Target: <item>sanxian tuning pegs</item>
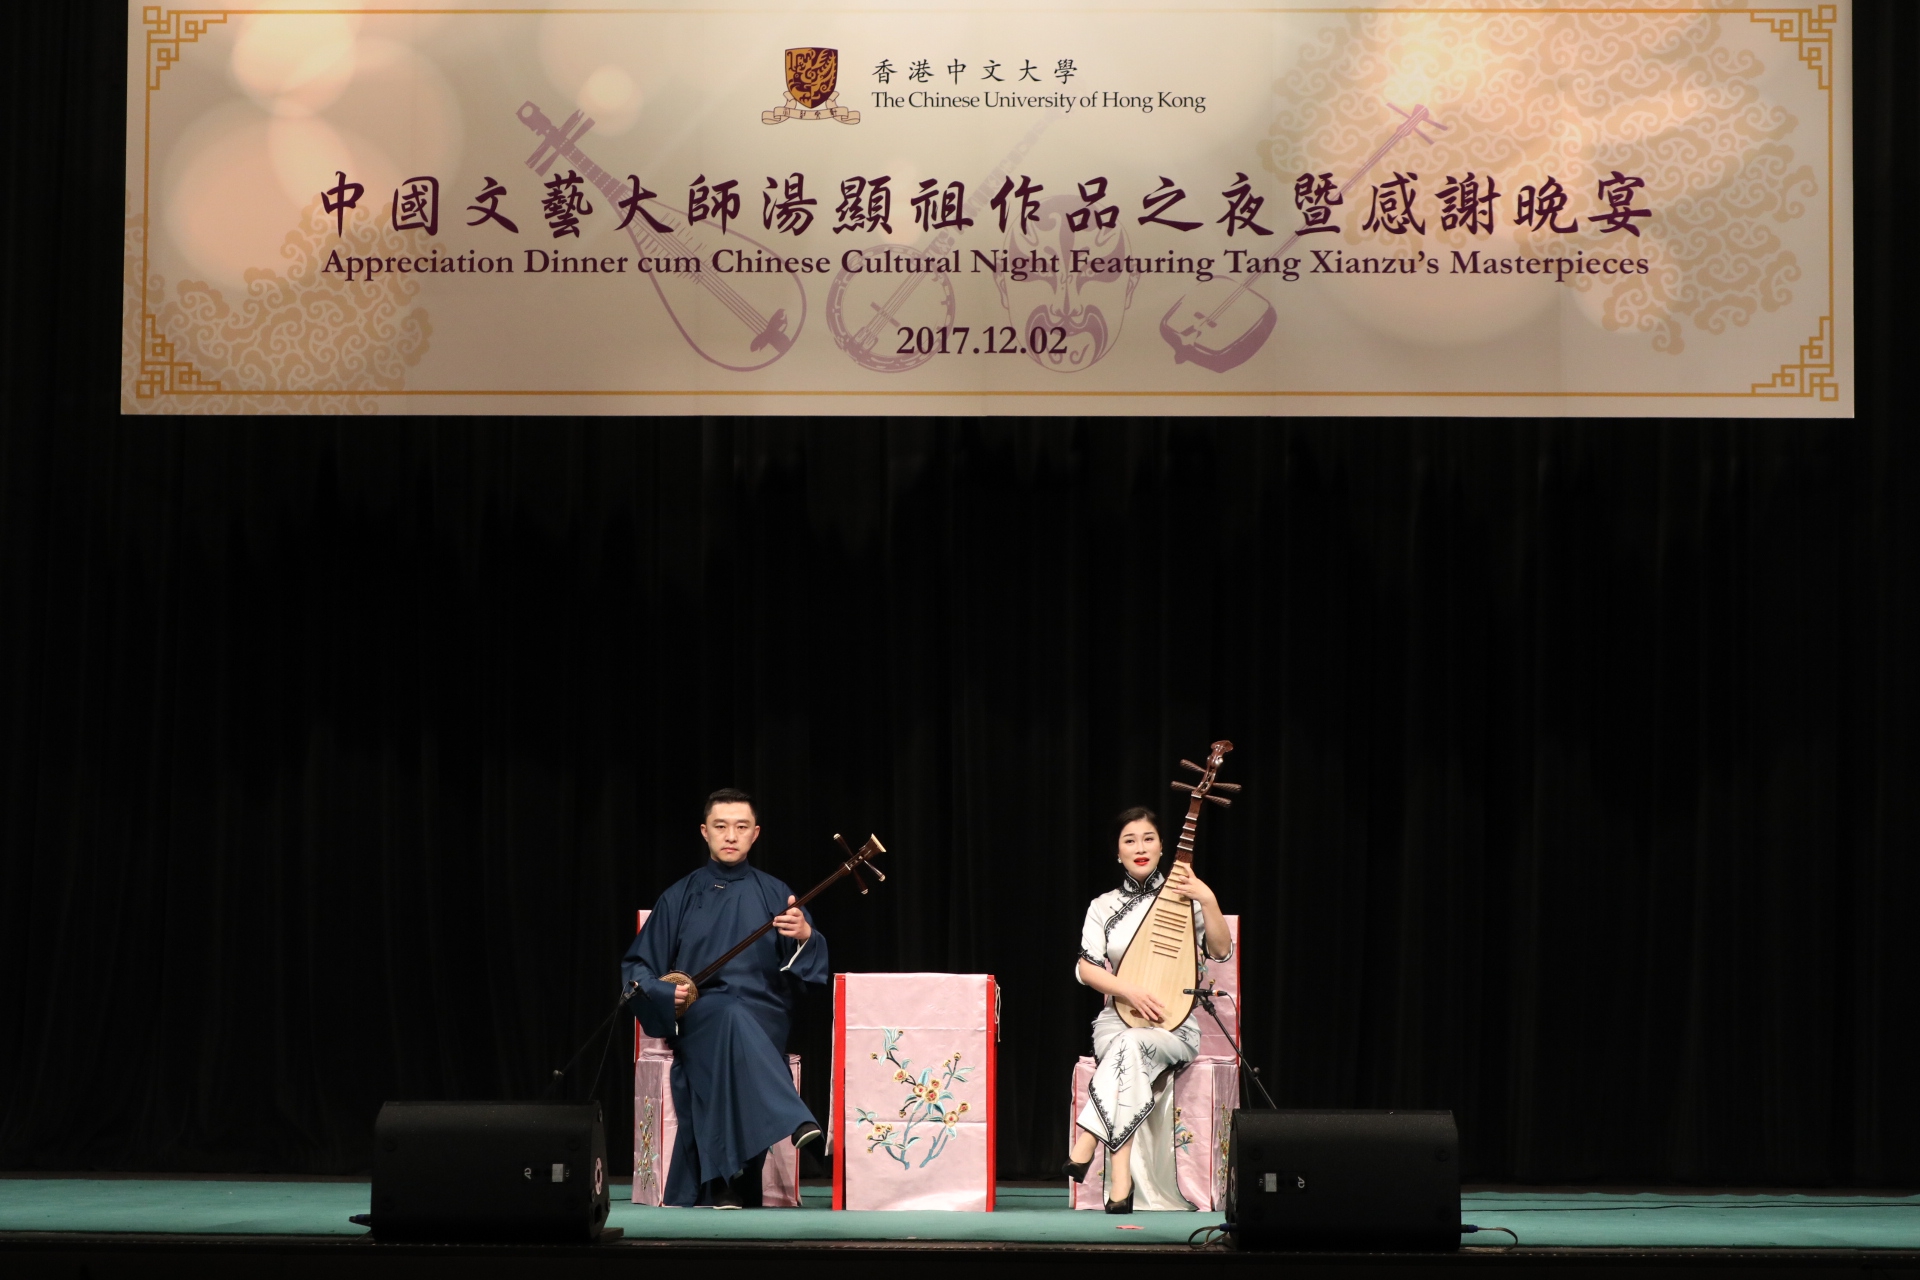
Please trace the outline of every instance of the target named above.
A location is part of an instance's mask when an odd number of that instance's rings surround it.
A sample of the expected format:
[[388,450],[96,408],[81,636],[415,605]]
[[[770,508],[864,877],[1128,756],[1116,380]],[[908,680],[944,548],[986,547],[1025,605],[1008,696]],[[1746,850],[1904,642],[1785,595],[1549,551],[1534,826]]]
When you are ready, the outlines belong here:
[[859,868],[863,863],[882,884],[887,880],[886,874],[870,860],[877,854],[888,852],[875,834],[871,834],[858,853],[851,848],[839,832],[832,837],[849,859],[854,877],[861,886],[860,891],[864,895],[867,891],[859,875]]

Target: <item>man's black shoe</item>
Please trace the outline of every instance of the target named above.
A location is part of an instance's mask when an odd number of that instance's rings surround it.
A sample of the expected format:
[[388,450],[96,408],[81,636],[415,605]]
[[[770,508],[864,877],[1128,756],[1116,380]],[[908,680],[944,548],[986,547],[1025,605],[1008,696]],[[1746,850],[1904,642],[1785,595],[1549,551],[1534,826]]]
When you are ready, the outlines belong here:
[[740,1209],[744,1207],[741,1199],[728,1179],[715,1179],[709,1185],[710,1207],[716,1209]]
[[802,1149],[810,1142],[821,1139],[824,1135],[820,1126],[811,1119],[803,1122],[796,1128],[791,1136],[796,1150]]

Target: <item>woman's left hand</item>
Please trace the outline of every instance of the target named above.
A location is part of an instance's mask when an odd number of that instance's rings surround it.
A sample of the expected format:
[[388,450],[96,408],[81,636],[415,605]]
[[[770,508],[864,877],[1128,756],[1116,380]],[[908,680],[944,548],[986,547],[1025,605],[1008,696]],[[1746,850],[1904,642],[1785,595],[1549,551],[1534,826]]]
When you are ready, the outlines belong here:
[[1190,864],[1176,861],[1166,881],[1166,887],[1206,906],[1213,907],[1217,905],[1217,900],[1212,890],[1192,872]]

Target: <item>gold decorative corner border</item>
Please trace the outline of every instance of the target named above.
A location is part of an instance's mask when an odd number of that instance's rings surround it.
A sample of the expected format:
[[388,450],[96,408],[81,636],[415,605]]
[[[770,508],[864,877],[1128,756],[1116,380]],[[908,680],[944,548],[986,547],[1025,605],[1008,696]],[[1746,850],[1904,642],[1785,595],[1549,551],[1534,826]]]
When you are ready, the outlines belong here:
[[142,23],[147,29],[147,86],[150,91],[159,89],[162,74],[180,60],[182,46],[196,42],[211,26],[225,23],[230,15],[223,11],[168,11],[163,5],[149,5],[142,8]]
[[1821,4],[1814,9],[1755,11],[1749,13],[1750,21],[1768,25],[1780,40],[1797,45],[1800,60],[1815,72],[1819,88],[1831,90],[1833,29],[1838,21],[1837,5]]
[[[1834,28],[1838,21],[1838,5],[1825,2],[1812,8],[1749,12],[1750,21],[1768,26],[1780,41],[1796,45],[1800,61],[1814,72],[1818,87],[1829,94],[1829,109],[1831,114]],[[1800,347],[1798,361],[1782,365],[1770,381],[1753,384],[1751,392],[1754,396],[1814,398],[1830,403],[1840,400],[1840,388],[1835,381],[1834,320],[1831,314],[1819,318],[1817,333]],[[1835,268],[1831,199],[1832,161],[1831,115],[1829,121],[1829,272]]]
[[[149,401],[162,394],[191,393],[221,393],[224,389],[218,381],[205,378],[191,361],[179,358],[175,344],[161,335],[156,317],[149,308],[146,293],[148,240],[144,232],[148,222],[147,191],[142,192],[142,306],[139,374],[133,386],[136,399]],[[142,25],[146,28],[146,86],[148,97],[148,165],[151,159],[151,95],[159,90],[164,72],[180,62],[183,47],[197,42],[212,26],[225,24],[230,16],[226,11],[169,11],[164,5],[144,5],[141,12]]]
[[177,358],[175,345],[160,334],[155,316],[148,314],[143,316],[140,374],[135,383],[135,396],[141,400],[151,399],[160,394],[183,393],[221,393],[224,389],[218,381],[205,379],[191,362]]
[[1837,402],[1841,391],[1835,380],[1835,367],[1832,317],[1823,315],[1820,319],[1818,333],[1800,348],[1798,362],[1783,365],[1770,381],[1753,385],[1752,394],[1759,396],[1815,397],[1824,402]]

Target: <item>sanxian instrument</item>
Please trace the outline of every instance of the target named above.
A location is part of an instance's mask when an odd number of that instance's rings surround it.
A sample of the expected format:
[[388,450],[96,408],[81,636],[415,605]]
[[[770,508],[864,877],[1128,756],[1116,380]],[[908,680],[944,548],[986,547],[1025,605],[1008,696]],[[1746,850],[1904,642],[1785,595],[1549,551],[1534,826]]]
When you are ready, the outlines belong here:
[[[863,864],[883,883],[887,877],[870,861],[875,855],[887,852],[877,836],[872,834],[858,850],[851,849],[839,833],[835,833],[834,839],[848,856],[833,873],[790,905],[789,910],[803,907],[831,885],[850,873],[853,877],[862,895],[870,891],[858,870]],[[709,981],[725,966],[773,928],[774,920],[770,919],[723,955],[690,977],[676,970],[661,975],[660,980],[672,984],[689,986],[688,1008],[698,999],[700,985]]]
[[[1165,313],[1159,326],[1162,337],[1173,349],[1176,364],[1190,362],[1218,373],[1243,364],[1264,345],[1278,321],[1272,303],[1251,288],[1264,277],[1252,272],[1239,281],[1222,275],[1187,292]],[[1432,140],[1422,131],[1427,125],[1445,132],[1451,127],[1434,120],[1423,104],[1408,112],[1387,104],[1404,118],[1402,125],[1355,172],[1328,203],[1337,206],[1400,141],[1411,135],[1432,146]],[[1297,230],[1274,251],[1261,250],[1259,256],[1281,258],[1307,232]]]
[[[1195,933],[1192,900],[1163,884],[1123,956],[1116,975],[1124,983],[1143,989],[1161,1003],[1165,1015],[1157,1022],[1146,1017],[1129,1002],[1115,997],[1114,1010],[1130,1027],[1155,1026],[1172,1031],[1188,1018],[1194,1003],[1193,989],[1199,987],[1200,955]],[[1174,780],[1172,788],[1190,793],[1190,802],[1177,847],[1176,862],[1191,865],[1198,817],[1205,802],[1229,807],[1231,800],[1214,792],[1238,793],[1241,785],[1215,781],[1224,756],[1234,748],[1229,740],[1212,742],[1205,767],[1182,758],[1180,765],[1201,775],[1196,785]]]

